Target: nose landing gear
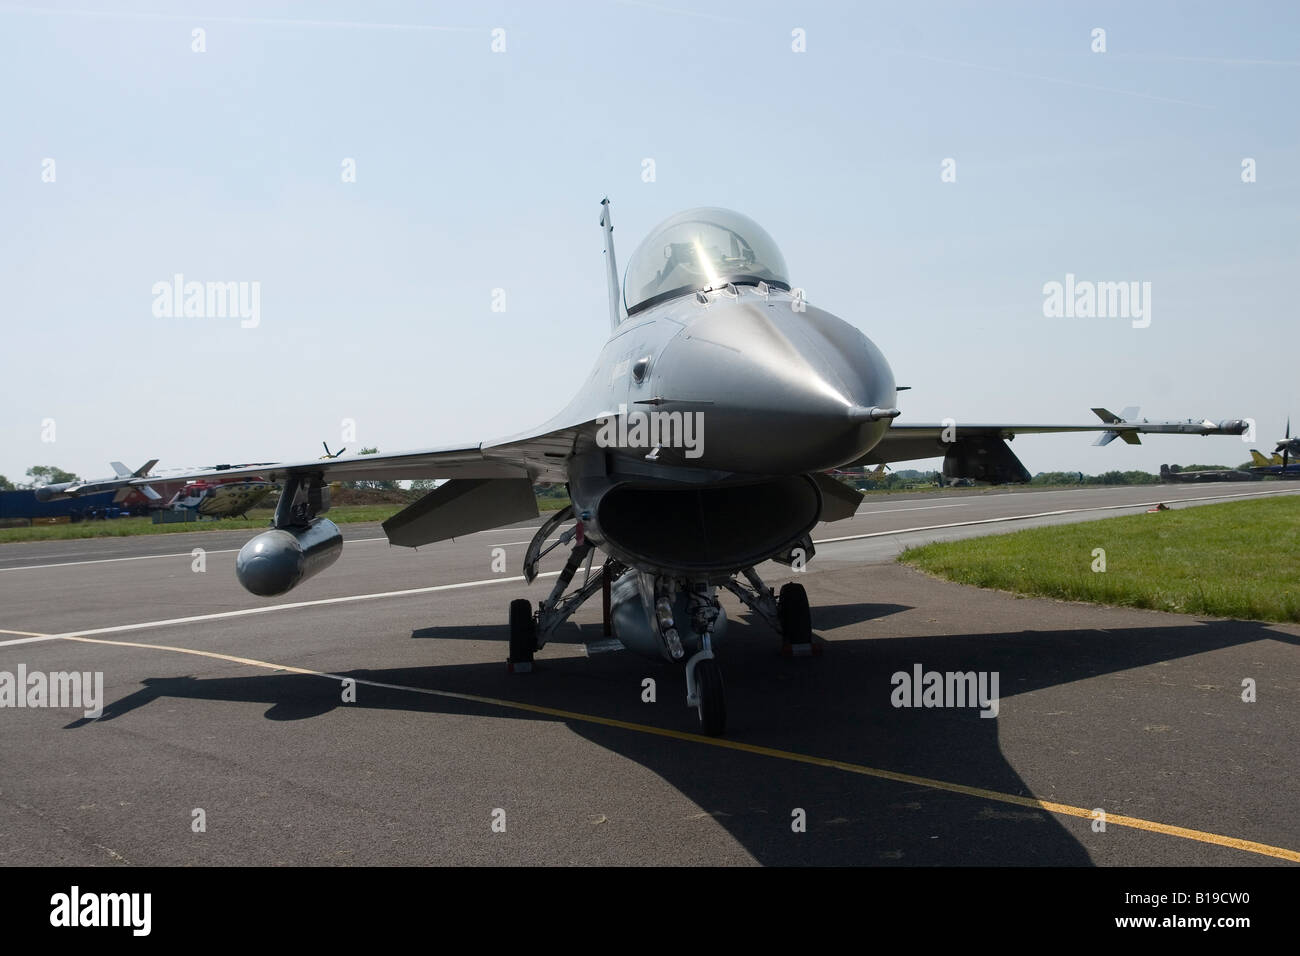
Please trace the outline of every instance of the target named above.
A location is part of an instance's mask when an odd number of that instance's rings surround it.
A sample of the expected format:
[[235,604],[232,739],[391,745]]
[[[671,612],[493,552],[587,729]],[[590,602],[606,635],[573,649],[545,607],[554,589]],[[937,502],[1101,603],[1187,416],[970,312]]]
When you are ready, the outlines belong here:
[[[709,736],[722,736],[726,726],[726,707],[721,672],[712,650],[712,642],[715,626],[722,613],[714,588],[707,584],[686,585],[689,593],[689,623],[693,638],[691,643],[701,648],[687,660],[685,667],[687,706],[696,707],[702,732]],[[671,645],[665,635],[665,646],[679,651],[676,656],[680,657],[680,644]]]
[[725,696],[720,669],[710,650],[706,649],[693,656],[686,666],[687,692],[687,705],[696,707],[702,731],[709,736],[723,736],[726,726],[726,713]]

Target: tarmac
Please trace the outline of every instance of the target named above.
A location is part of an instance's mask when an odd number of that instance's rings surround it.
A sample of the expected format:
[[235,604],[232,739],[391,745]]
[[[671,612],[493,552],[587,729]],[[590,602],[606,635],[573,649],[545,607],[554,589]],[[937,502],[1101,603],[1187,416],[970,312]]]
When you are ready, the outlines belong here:
[[[90,720],[76,707],[0,707],[0,862],[9,865],[558,865],[1283,865],[1300,862],[1296,780],[1300,778],[1300,628],[1024,598],[937,581],[894,561],[908,544],[1142,512],[1162,501],[1175,509],[1300,490],[1272,482],[1029,491],[975,490],[868,497],[855,517],[816,529],[816,555],[802,574],[770,563],[761,570],[770,586],[798,578],[810,594],[818,656],[783,657],[777,635],[724,594],[731,625],[718,651],[729,707],[725,738],[700,737],[679,669],[619,651],[601,652],[600,600],[591,600],[539,655],[533,674],[508,673],[506,611],[511,598],[543,599],[554,577],[524,585],[519,564],[537,521],[412,550],[388,547],[377,524],[342,525],[347,542],[337,564],[280,599],[258,599],[239,588],[232,565],[249,532],[217,532],[0,545],[0,672],[103,672],[103,716]],[[1000,695],[995,719],[972,707],[896,707],[894,674],[926,671],[997,674]],[[1254,681],[1256,701],[1242,701],[1245,680]],[[507,570],[492,570],[499,547]],[[558,570],[562,548],[543,567]]]

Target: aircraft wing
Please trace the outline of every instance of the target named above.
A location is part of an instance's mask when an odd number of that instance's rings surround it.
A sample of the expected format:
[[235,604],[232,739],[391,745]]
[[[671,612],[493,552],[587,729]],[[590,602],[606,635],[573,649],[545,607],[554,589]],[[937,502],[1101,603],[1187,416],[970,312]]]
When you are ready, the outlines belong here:
[[146,484],[150,481],[189,481],[203,479],[223,479],[260,476],[274,482],[293,476],[320,476],[327,482],[339,480],[398,480],[432,478],[469,478],[473,479],[554,477],[578,441],[588,429],[586,425],[576,425],[496,442],[415,450],[384,454],[354,455],[275,463],[263,463],[215,467],[182,474],[170,474],[131,481],[132,485]]
[[1163,433],[1205,435],[1241,435],[1249,426],[1242,420],[1138,420],[1127,421],[1103,409],[1093,409],[1102,422],[1089,424],[911,423],[894,422],[878,445],[862,458],[852,462],[850,466],[863,466],[939,457],[944,457],[955,442],[967,440],[988,441],[1013,439],[1017,434],[1036,434],[1082,432],[1103,432],[1096,444],[1106,444],[1116,436],[1131,444],[1140,443],[1139,434]]

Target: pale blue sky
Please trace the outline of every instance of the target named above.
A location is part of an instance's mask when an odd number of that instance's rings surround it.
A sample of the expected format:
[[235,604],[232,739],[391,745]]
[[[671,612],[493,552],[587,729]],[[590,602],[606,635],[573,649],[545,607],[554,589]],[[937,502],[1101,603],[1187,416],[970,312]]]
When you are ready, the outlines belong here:
[[[607,330],[598,200],[611,196],[621,265],[653,224],[690,205],[722,205],[746,213],[771,232],[808,299],[857,325],[883,349],[902,385],[904,421],[1089,421],[1091,405],[1139,405],[1150,417],[1253,416],[1268,449],[1296,404],[1300,230],[1300,14],[1292,4],[891,4],[862,9],[827,3],[659,3],[118,3],[0,5],[0,285],[6,294],[0,385],[0,473],[16,480],[35,462],[100,476],[111,459],[179,465],[310,457],[352,417],[358,441],[388,451],[487,439],[519,431],[557,412],[586,375]],[[1083,436],[1022,437],[1012,447],[1030,471],[1156,468],[1162,461],[1239,463],[1249,456],[1240,440],[1159,437],[1097,449]],[[1044,319],[1042,286],[1070,272],[1084,280],[1152,282],[1152,325],[1139,330],[1123,319]],[[154,318],[151,287],[180,271],[189,279],[261,282],[261,326],[242,330],[237,319]],[[1241,183],[1242,158],[1256,159],[1258,182]],[[357,160],[357,183],[339,181],[344,157]],[[957,183],[939,181],[944,158],[957,160]],[[792,29],[806,29],[807,53],[791,52]],[[1093,28],[1106,29],[1106,53],[1090,52]],[[206,53],[191,52],[192,28],[206,29]],[[492,28],[505,29],[506,52],[491,52]],[[56,182],[40,181],[44,158],[56,160]],[[642,182],[642,159],[655,159],[656,182]],[[496,287],[507,292],[505,313],[490,310]],[[58,440],[40,441],[48,417]]]

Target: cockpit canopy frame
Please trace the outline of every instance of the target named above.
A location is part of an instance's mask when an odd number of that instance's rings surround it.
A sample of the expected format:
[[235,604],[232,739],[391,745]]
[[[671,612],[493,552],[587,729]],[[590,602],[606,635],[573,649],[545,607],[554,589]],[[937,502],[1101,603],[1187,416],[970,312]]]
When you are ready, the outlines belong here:
[[791,288],[783,258],[773,239],[753,220],[733,211],[716,207],[699,207],[676,214],[658,225],[637,248],[629,260],[624,277],[624,303],[629,317],[663,301],[693,292],[707,292],[728,285],[755,285],[761,282],[787,291]]

